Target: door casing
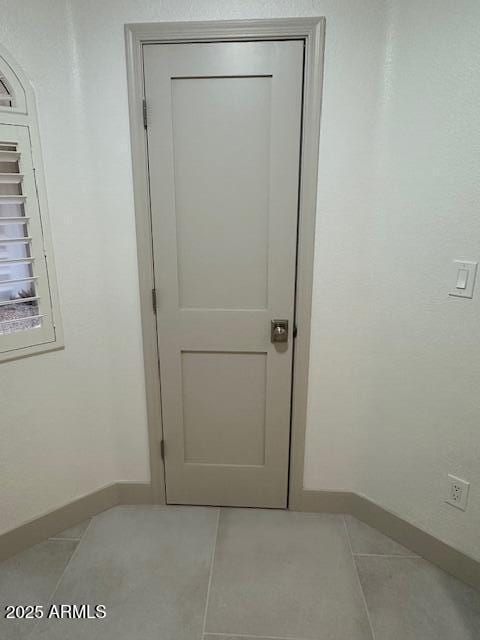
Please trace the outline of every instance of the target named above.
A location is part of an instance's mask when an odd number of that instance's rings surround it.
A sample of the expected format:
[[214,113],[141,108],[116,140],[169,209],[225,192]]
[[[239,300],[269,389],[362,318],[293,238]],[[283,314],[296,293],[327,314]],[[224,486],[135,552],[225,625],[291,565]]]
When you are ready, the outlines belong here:
[[296,39],[304,40],[305,52],[300,170],[298,237],[295,306],[295,320],[297,335],[294,345],[291,416],[290,473],[288,507],[292,510],[300,507],[303,485],[312,295],[319,142],[325,32],[325,17],[261,20],[153,23],[125,24],[128,92],[136,229],[146,394],[151,479],[153,502],[160,504],[166,503],[165,473],[161,450],[163,436],[161,408],[161,386],[155,312],[152,302],[154,283],[152,238],[147,145],[144,124],[143,104],[144,94],[142,46],[146,44],[228,41]]

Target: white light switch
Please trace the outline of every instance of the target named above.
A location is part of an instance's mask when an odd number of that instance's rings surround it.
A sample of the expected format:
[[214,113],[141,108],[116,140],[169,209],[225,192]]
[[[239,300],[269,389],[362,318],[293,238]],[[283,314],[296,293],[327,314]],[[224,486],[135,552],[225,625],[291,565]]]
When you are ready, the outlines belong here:
[[468,273],[469,273],[467,269],[459,269],[458,271],[457,278],[456,289],[460,289],[462,290],[466,289],[468,280]]
[[473,293],[478,263],[476,262],[455,260],[453,261],[454,271],[454,287],[449,294],[451,296],[471,298],[473,297]]

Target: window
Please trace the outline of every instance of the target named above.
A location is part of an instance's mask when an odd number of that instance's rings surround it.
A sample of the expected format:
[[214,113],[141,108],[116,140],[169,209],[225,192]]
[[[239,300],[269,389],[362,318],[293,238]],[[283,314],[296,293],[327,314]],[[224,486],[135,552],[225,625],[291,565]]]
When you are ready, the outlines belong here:
[[12,94],[8,87],[8,83],[6,79],[0,73],[0,106],[11,108],[13,105]]
[[34,100],[31,88],[26,81],[21,81],[22,73],[2,50],[0,54],[0,361],[62,347],[62,339],[54,272],[53,259],[48,231],[48,222]]

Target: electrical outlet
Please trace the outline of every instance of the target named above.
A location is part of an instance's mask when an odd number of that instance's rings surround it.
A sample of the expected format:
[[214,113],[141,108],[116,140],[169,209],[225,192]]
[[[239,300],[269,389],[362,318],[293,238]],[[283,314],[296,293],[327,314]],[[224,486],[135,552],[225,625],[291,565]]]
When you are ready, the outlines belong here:
[[449,486],[448,498],[446,500],[447,503],[455,507],[464,511],[466,510],[470,483],[453,475],[448,474]]

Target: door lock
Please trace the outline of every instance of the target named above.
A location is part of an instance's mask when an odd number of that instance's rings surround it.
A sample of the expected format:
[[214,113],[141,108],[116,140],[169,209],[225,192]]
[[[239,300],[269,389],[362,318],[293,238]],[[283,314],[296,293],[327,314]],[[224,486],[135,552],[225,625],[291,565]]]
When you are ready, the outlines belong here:
[[271,343],[283,343],[288,342],[288,320],[284,319],[276,319],[271,321]]

